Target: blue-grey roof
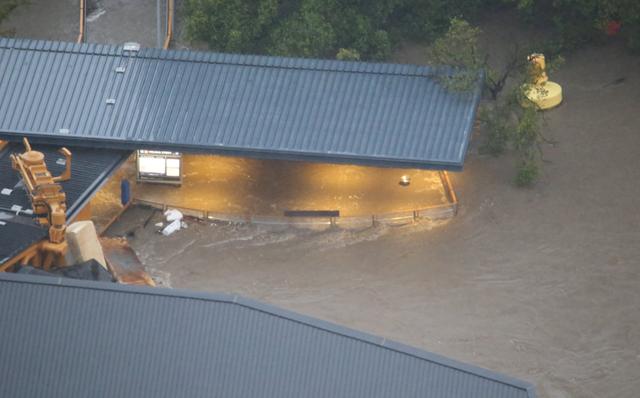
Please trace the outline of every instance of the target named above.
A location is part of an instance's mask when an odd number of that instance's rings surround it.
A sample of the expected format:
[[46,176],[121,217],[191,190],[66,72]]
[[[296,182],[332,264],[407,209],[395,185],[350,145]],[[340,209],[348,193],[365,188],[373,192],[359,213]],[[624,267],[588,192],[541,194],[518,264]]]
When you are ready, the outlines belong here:
[[131,149],[152,148],[274,158],[457,170],[462,168],[480,94],[480,84],[474,92],[462,94],[447,91],[434,78],[434,69],[425,66],[367,63],[151,49],[127,51],[121,46],[10,39],[0,38],[0,136],[13,137],[25,135],[48,142],[108,146]]
[[400,344],[235,296],[128,286],[28,275],[0,274],[0,290],[2,337],[0,344],[0,374],[4,375],[0,388],[0,396],[13,397],[177,397],[306,398],[325,397],[374,398],[378,397],[463,398],[533,398],[533,387],[527,383]]

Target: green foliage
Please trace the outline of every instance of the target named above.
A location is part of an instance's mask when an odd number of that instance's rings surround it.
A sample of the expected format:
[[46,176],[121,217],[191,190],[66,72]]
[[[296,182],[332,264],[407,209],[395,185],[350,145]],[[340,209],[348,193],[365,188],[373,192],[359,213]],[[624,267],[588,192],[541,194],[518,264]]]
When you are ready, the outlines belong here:
[[445,64],[451,66],[462,68],[479,68],[481,64],[478,52],[478,38],[481,32],[480,29],[472,26],[466,21],[459,18],[455,17],[450,20],[450,24],[446,33],[441,37],[436,39],[430,51],[431,59],[437,64]]
[[360,55],[356,50],[352,49],[340,48],[336,56],[337,61],[338,60],[349,61],[359,61],[360,59]]
[[628,13],[624,19],[626,23],[624,27],[628,48],[635,53],[640,54],[640,1],[635,6],[630,13]]
[[[516,184],[522,186],[534,184],[539,172],[539,161],[541,157],[540,144],[543,138],[540,131],[540,115],[535,105],[523,107],[527,100],[524,94],[524,84],[529,79],[535,79],[540,71],[531,69],[524,53],[516,46],[511,59],[503,73],[499,74],[485,65],[486,56],[481,55],[478,48],[479,30],[460,18],[453,18],[446,33],[436,40],[429,51],[429,60],[436,65],[453,67],[454,71],[440,74],[436,76],[447,88],[457,91],[467,91],[475,87],[480,69],[489,69],[485,82],[495,102],[480,109],[479,119],[486,133],[486,140],[480,148],[482,152],[497,156],[502,154],[509,149],[515,152],[518,156]],[[499,98],[500,93],[508,77],[513,77],[514,73],[522,81],[513,90]]]
[[391,41],[389,35],[386,31],[382,30],[376,30],[372,35],[369,42],[370,46],[369,46],[367,54],[369,59],[379,61],[385,60],[389,58],[391,54],[391,47],[392,49]]
[[22,1],[24,0],[0,0],[0,21],[4,20],[10,13],[12,11],[19,5],[24,2]]
[[606,37],[608,26],[611,21],[619,21],[622,26],[621,34],[626,38],[628,46],[633,50],[640,51],[640,1],[634,0],[506,0],[506,2],[515,4],[520,12],[528,20],[552,26],[556,32],[557,46],[564,50],[569,50],[589,42],[600,41]]
[[303,10],[296,13],[287,19],[274,30],[271,35],[271,45],[268,52],[273,55],[288,56],[311,57],[328,57],[335,47],[336,41],[336,36],[332,26],[322,15],[312,10]]
[[518,109],[517,114],[518,118],[513,132],[512,145],[517,152],[523,154],[528,154],[538,143],[540,136],[538,113],[538,109],[533,106],[527,106],[522,108],[522,110]]
[[187,36],[192,40],[206,41],[212,50],[234,52],[250,52],[255,51],[265,33],[274,23],[277,16],[278,6],[278,0],[185,0],[184,7]]
[[[24,3],[24,0],[0,0],[0,23],[8,17],[8,16],[15,8]],[[6,31],[0,30],[0,35],[8,36],[13,35],[14,32],[10,31]]]
[[[498,156],[511,149],[518,157],[517,165],[516,186],[527,186],[534,183],[539,173],[539,165],[542,154],[540,148],[543,138],[541,131],[541,116],[537,107],[526,99],[523,85],[517,85],[512,91],[501,97],[495,102],[485,106],[480,110],[479,119],[482,127],[486,134],[486,139],[481,148],[481,152],[490,154],[494,156]],[[529,78],[520,73],[523,80]],[[521,106],[528,103],[530,106]]]
[[498,4],[501,4],[502,0],[415,0],[401,2],[394,13],[394,17],[398,21],[397,25],[399,28],[403,37],[407,37],[417,40],[433,40],[445,32],[446,32],[450,25],[450,18],[455,17],[471,20],[477,16],[481,10],[490,8]]
[[[430,39],[448,28],[450,18],[457,15],[470,15],[475,13],[486,0],[248,0],[185,0],[183,10],[188,39],[206,42],[212,50],[247,53],[263,53],[292,56],[315,57],[333,57],[340,48],[351,49],[357,52],[362,60],[388,60],[395,43],[412,36],[421,40]],[[501,0],[489,0],[490,3]]]
[[535,182],[539,174],[539,165],[541,158],[540,144],[543,140],[540,128],[541,123],[539,110],[533,105],[524,107],[520,104],[523,100],[522,86],[518,86],[506,98],[502,98],[497,102],[481,110],[479,119],[487,137],[481,148],[481,152],[490,154],[497,157],[509,149],[516,153],[518,159],[517,163],[515,183],[519,186],[529,186]]
[[[585,43],[603,39],[611,21],[619,21],[623,25],[620,34],[625,37],[630,48],[640,52],[640,1],[635,0],[259,0],[184,0],[185,25],[188,39],[206,41],[213,50],[237,52],[270,53],[303,56],[334,56],[340,47],[357,50],[363,60],[383,60],[388,58],[392,48],[400,41],[408,39],[431,41],[451,28],[451,18],[456,17],[471,20],[481,12],[506,4],[514,5],[526,20],[552,27],[556,32],[554,43],[558,51],[570,49]],[[5,10],[22,0],[1,0],[0,5],[0,18]]]
[[[500,91],[492,92],[495,101],[486,105],[480,110],[479,119],[486,136],[486,140],[480,148],[481,152],[497,156],[509,150],[513,151],[517,156],[515,184],[520,187],[533,185],[539,176],[542,156],[541,145],[544,140],[541,131],[541,114],[537,106],[526,98],[525,94],[530,82],[535,80],[541,71],[537,69],[531,69],[529,62],[519,63],[515,58],[508,63],[507,72],[501,80],[505,80],[507,76],[515,78],[517,82],[511,90],[499,96]],[[558,59],[547,64],[555,68],[561,63],[562,59]],[[513,52],[513,57],[521,58],[521,54],[517,50]],[[491,84],[489,78],[487,83]]]
[[486,141],[482,145],[480,149],[482,153],[487,153],[494,156],[498,156],[504,153],[508,147],[511,133],[510,124],[510,116],[509,108],[505,106],[495,106],[491,108],[485,106],[480,109],[478,118],[486,131],[487,135]]
[[515,179],[515,184],[519,187],[528,187],[533,185],[536,181],[539,175],[539,168],[538,163],[534,160],[526,159],[528,160],[522,160],[518,163],[516,176]]
[[276,29],[271,36],[268,52],[274,54],[295,56],[318,57],[325,57],[341,48],[348,48],[357,52],[363,60],[386,60],[390,56],[392,44],[388,34],[384,29],[389,10],[388,5],[394,3],[379,0],[371,3],[356,1],[341,2],[336,0],[301,0],[298,10],[287,16]]
[[443,36],[435,40],[428,53],[428,58],[431,64],[447,68],[452,66],[455,70],[451,72],[446,71],[437,77],[448,89],[455,91],[468,91],[474,88],[477,82],[479,72],[482,67],[482,61],[479,56],[478,47],[478,38],[481,32],[478,28],[472,26],[466,21],[456,17],[451,19],[449,28]]

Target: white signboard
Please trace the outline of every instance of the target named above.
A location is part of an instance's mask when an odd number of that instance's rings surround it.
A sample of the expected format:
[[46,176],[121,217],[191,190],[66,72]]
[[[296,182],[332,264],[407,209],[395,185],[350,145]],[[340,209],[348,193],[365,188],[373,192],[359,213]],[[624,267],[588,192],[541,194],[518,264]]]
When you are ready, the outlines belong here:
[[137,153],[137,179],[141,182],[151,182],[175,184],[180,184],[182,175],[181,170],[182,161],[180,153],[174,152],[159,151],[139,150]]

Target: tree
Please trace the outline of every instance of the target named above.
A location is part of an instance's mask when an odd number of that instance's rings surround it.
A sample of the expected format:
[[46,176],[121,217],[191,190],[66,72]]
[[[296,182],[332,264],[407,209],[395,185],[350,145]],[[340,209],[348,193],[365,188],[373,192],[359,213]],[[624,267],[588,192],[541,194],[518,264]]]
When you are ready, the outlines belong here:
[[268,54],[311,57],[333,57],[341,47],[358,51],[362,60],[384,61],[388,59],[395,44],[409,37],[428,40],[445,30],[451,17],[457,15],[473,15],[485,2],[494,3],[503,0],[185,0],[183,8],[187,39],[206,42],[212,50],[230,52]]
[[[446,33],[437,39],[427,53],[430,61],[441,67],[453,67],[435,75],[438,80],[447,88],[455,92],[464,92],[476,89],[480,70],[485,69],[484,87],[491,93],[493,102],[483,106],[479,113],[479,119],[487,137],[481,151],[497,156],[508,150],[514,151],[518,156],[515,181],[518,186],[526,186],[534,183],[539,173],[539,165],[542,158],[541,144],[545,138],[541,135],[541,118],[536,105],[527,101],[524,91],[525,86],[538,76],[531,73],[528,62],[517,45],[512,53],[513,58],[501,73],[497,73],[487,65],[488,56],[480,53],[478,46],[478,39],[481,31],[462,19],[453,18]],[[500,95],[509,78],[514,78],[520,82],[505,94]]]
[[332,26],[322,15],[312,10],[301,10],[282,22],[271,34],[271,45],[268,50],[269,54],[284,56],[311,57],[328,57],[335,47],[336,36]]
[[515,5],[522,15],[529,20],[548,25],[554,29],[558,47],[565,50],[575,48],[586,43],[602,40],[607,35],[616,34],[619,26],[621,33],[626,39],[628,45],[631,50],[640,52],[640,2],[636,0],[505,0]]
[[[482,127],[486,134],[486,138],[481,148],[482,152],[497,156],[510,149],[517,154],[516,174],[514,181],[518,187],[532,186],[538,178],[543,157],[542,144],[547,141],[543,135],[541,127],[543,122],[538,106],[527,98],[526,93],[527,89],[539,75],[540,71],[534,68],[527,62],[514,70],[516,83],[507,93],[497,97],[492,103],[484,106],[480,113],[479,119]],[[563,59],[549,63],[550,69],[556,68]]]
[[[446,33],[442,36],[436,39],[432,46],[428,51],[428,60],[437,67],[443,68],[442,72],[437,75],[438,80],[442,82],[445,87],[454,91],[468,91],[476,87],[479,73],[483,66],[478,49],[478,37],[481,32],[479,29],[472,26],[466,21],[456,17],[450,20],[450,25]],[[453,68],[452,72],[449,68]]]
[[212,50],[232,52],[255,52],[260,45],[265,34],[275,22],[277,16],[278,6],[278,0],[186,0],[184,4],[187,37],[193,40],[198,40],[206,42]]
[[337,61],[338,60],[349,61],[359,61],[360,59],[360,55],[356,50],[352,49],[340,48],[336,56]]

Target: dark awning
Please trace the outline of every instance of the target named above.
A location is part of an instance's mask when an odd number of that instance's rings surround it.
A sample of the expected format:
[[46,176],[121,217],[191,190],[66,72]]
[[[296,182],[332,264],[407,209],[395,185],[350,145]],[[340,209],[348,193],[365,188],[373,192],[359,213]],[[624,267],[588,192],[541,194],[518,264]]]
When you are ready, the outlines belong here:
[[27,135],[34,141],[59,144],[94,145],[131,149],[145,148],[203,152],[277,159],[302,160],[385,166],[458,170],[462,168],[480,94],[480,85],[472,92],[462,94],[448,91],[434,79],[434,69],[425,66],[365,63],[150,49],[129,51],[119,46],[8,39],[0,39],[0,137],[15,139]]

